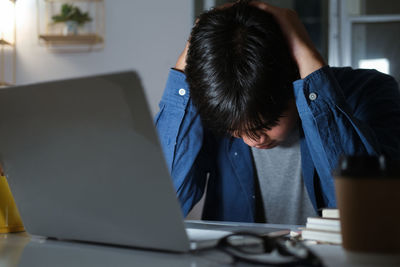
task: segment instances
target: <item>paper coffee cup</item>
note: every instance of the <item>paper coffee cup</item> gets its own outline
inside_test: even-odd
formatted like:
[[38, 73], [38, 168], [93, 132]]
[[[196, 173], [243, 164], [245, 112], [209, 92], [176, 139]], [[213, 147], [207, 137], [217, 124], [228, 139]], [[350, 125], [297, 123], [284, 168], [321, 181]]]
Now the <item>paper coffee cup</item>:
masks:
[[354, 156], [350, 157], [344, 157], [340, 160], [339, 165], [334, 174], [335, 178], [335, 182], [337, 203], [340, 213], [340, 217], [343, 245], [348, 254], [353, 260], [360, 261], [364, 260], [369, 262], [373, 259], [400, 262], [400, 161], [390, 161], [382, 157], [373, 157], [365, 156], [357, 157]]

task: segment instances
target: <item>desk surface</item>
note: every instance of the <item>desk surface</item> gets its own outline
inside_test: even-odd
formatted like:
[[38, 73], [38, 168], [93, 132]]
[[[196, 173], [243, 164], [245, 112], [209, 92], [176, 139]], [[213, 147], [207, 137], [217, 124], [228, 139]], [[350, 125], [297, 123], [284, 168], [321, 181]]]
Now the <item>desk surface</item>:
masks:
[[[184, 254], [150, 251], [121, 247], [67, 241], [51, 240], [39, 237], [30, 236], [26, 233], [19, 233], [15, 234], [0, 234], [0, 266], [5, 267], [24, 266], [35, 267], [58, 266], [94, 266], [102, 267], [117, 266], [121, 267], [126, 266], [172, 266], [176, 267], [185, 266], [190, 267], [213, 266], [229, 266], [232, 262], [230, 257], [222, 252], [215, 250]], [[311, 245], [311, 249], [322, 258], [326, 266], [362, 266], [364, 265], [350, 264], [346, 259], [345, 254], [341, 246], [329, 245]], [[241, 264], [237, 264], [234, 266], [241, 266]]]

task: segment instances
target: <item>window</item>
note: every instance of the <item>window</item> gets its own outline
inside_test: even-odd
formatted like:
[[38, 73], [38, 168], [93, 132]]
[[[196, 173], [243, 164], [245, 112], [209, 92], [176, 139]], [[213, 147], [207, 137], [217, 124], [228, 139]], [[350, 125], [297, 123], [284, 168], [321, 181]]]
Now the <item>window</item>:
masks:
[[339, 66], [351, 66], [354, 68], [373, 68], [393, 76], [400, 82], [400, 52], [398, 48], [400, 47], [400, 1], [396, 0], [330, 0], [330, 23], [329, 46], [329, 64]]
[[[281, 7], [295, 9], [310, 35], [311, 38], [322, 56], [327, 60], [328, 58], [328, 1], [322, 0], [265, 0], [264, 2]], [[193, 0], [194, 12], [194, 16], [197, 17], [200, 13], [213, 7], [221, 5], [230, 2], [235, 2], [235, 0]]]

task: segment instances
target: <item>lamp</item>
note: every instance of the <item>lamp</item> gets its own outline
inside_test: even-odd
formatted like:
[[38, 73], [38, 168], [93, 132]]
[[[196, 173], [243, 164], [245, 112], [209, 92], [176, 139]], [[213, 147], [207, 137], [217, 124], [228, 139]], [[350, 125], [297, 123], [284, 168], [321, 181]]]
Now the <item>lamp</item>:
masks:
[[11, 83], [15, 83], [15, 72], [16, 62], [15, 43], [16, 39], [15, 6], [15, 0], [0, 0], [0, 86], [8, 85], [10, 82], [6, 82], [6, 76], [12, 75], [12, 81]]

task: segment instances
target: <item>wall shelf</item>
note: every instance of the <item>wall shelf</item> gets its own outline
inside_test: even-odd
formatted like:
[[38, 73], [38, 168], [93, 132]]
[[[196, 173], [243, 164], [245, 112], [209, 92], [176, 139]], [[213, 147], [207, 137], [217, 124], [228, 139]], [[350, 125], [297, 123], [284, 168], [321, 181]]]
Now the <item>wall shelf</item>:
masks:
[[81, 34], [77, 35], [39, 35], [39, 38], [50, 44], [55, 45], [87, 45], [93, 45], [98, 44], [103, 42], [103, 37], [100, 36], [96, 34]]
[[0, 39], [0, 45], [8, 46], [12, 46], [12, 43], [9, 42], [3, 39]]
[[[38, 32], [39, 44], [44, 45], [50, 49], [62, 52], [77, 52], [77, 48], [84, 49], [81, 51], [90, 51], [104, 48], [105, 32], [105, 19], [104, 0], [37, 0], [38, 23]], [[66, 4], [74, 8], [78, 8], [82, 14], [88, 14], [90, 21], [76, 27], [74, 31], [71, 31], [68, 23], [63, 20], [60, 22], [56, 21], [54, 17], [62, 14], [62, 8]]]
[[15, 0], [0, 0], [0, 66], [0, 87], [10, 86], [16, 83], [16, 31]]
[[0, 82], [0, 87], [7, 87], [12, 85], [12, 84], [4, 82]]

